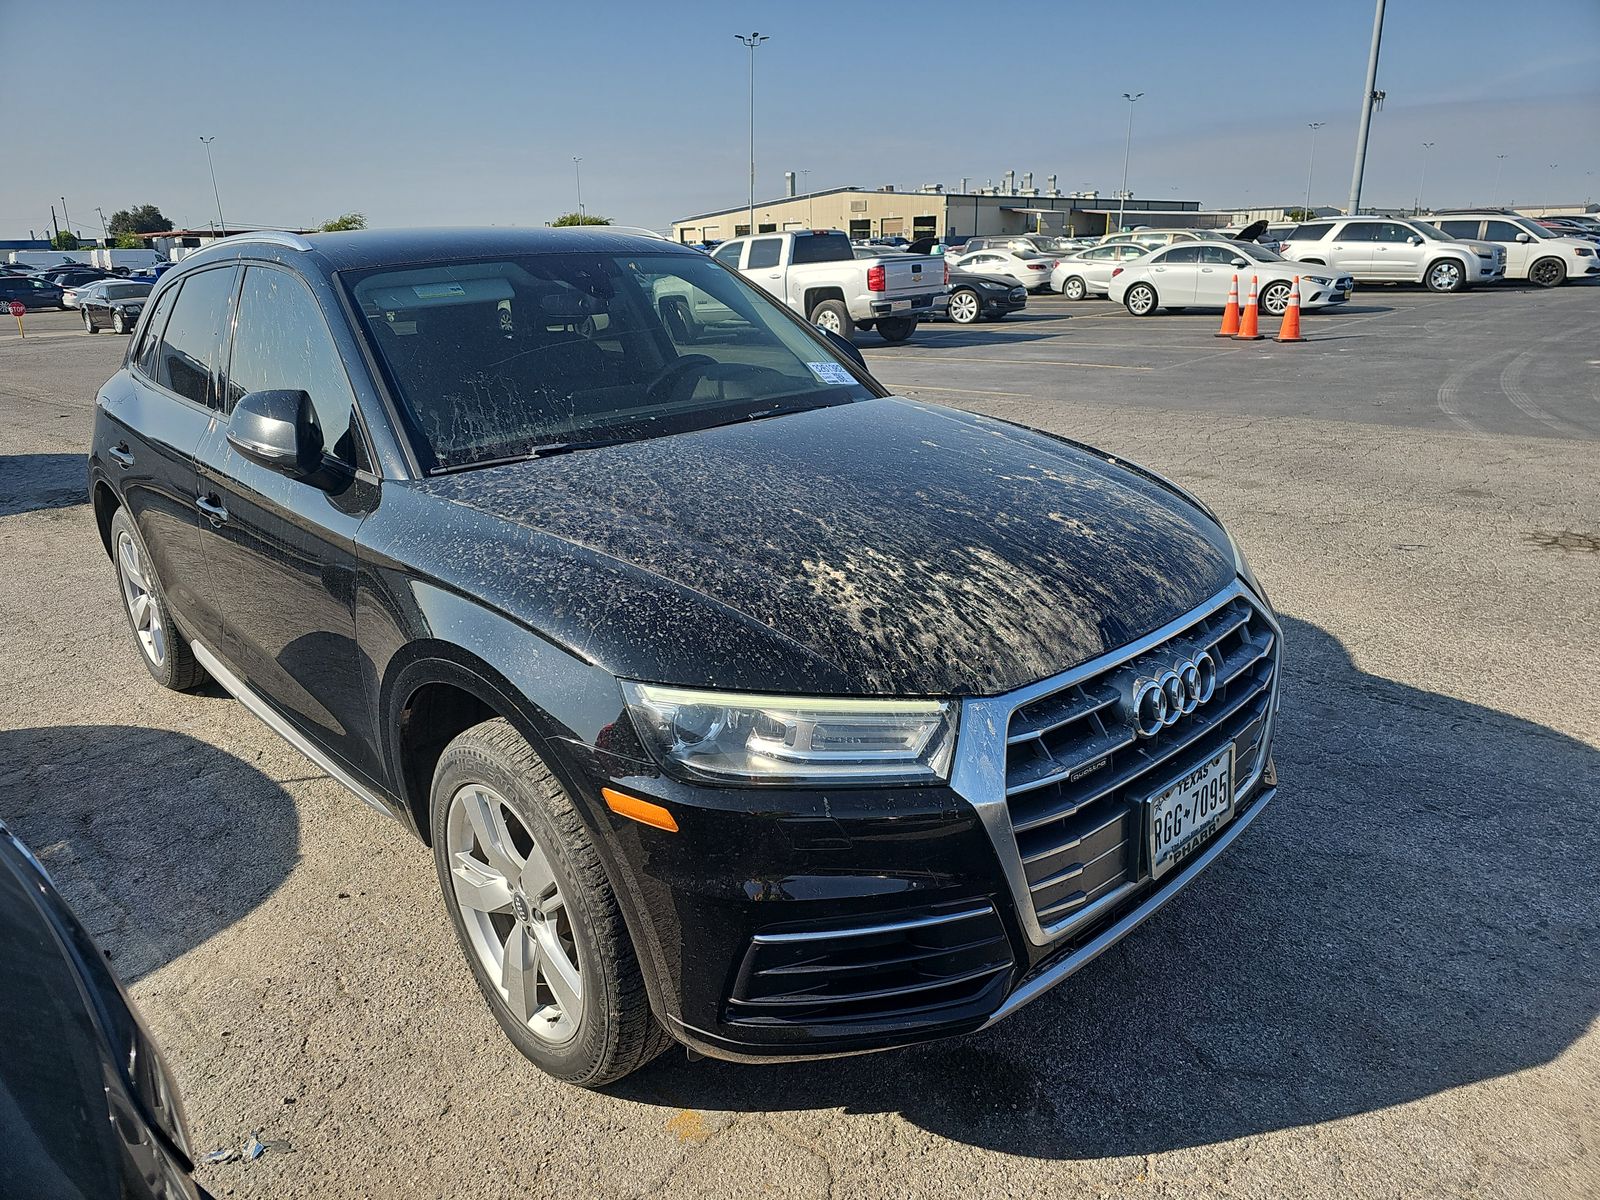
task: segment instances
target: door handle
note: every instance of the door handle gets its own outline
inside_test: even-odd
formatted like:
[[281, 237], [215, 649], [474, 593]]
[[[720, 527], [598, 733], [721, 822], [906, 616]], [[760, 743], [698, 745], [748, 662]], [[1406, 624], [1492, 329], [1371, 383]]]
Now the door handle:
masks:
[[206, 515], [213, 525], [219, 525], [228, 520], [229, 514], [225, 507], [208, 496], [202, 495], [196, 498], [196, 505], [199, 510]]
[[768, 277], [772, 279], [778, 279], [782, 277], [780, 272], [774, 272], [770, 273]]
[[107, 456], [124, 468], [131, 467], [134, 461], [134, 456], [128, 449], [126, 443], [121, 443], [108, 449]]

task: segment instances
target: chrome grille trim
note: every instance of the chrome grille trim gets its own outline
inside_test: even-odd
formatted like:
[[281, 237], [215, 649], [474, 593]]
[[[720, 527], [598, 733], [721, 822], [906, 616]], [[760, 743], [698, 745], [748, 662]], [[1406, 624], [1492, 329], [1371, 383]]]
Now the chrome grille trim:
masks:
[[[1092, 920], [1149, 879], [1141, 859], [1133, 863], [1134, 878], [1105, 880], [1096, 887], [1114, 886], [1106, 895], [1062, 896], [1042, 906], [1046, 921], [1034, 905], [1034, 895], [1065, 881], [1029, 881], [1029, 868], [1071, 851], [1125, 815], [1138, 816], [1135, 801], [1108, 812], [1089, 829], [1064, 832], [1059, 842], [1029, 851], [1025, 862], [1018, 838], [1055, 821], [1065, 821], [1134, 780], [1151, 778], [1151, 785], [1137, 784], [1139, 796], [1159, 791], [1162, 765], [1226, 723], [1240, 751], [1236, 766], [1236, 804], [1250, 799], [1265, 772], [1279, 697], [1282, 630], [1268, 608], [1237, 579], [1211, 599], [1142, 638], [1063, 673], [1000, 696], [964, 700], [951, 784], [975, 808], [996, 852], [1014, 902], [1017, 919], [1034, 945], [1046, 946]], [[1199, 649], [1219, 644], [1258, 617], [1271, 633], [1247, 658], [1236, 651], [1225, 666], [1230, 683], [1268, 663], [1267, 678], [1243, 697], [1230, 697], [1226, 709], [1201, 710], [1151, 746], [1154, 758], [1117, 769], [1097, 763], [1138, 740], [1119, 723], [1111, 726], [1092, 754], [1043, 779], [1018, 781], [1007, 778], [1008, 753], [1025, 752], [1058, 729], [1111, 707], [1095, 703], [1109, 687], [1100, 677], [1156, 650]], [[1011, 803], [1083, 771], [1088, 779], [1098, 770], [1116, 770], [1043, 820], [1036, 813], [1014, 828]], [[1026, 727], [1015, 737], [1011, 725], [1016, 714], [1028, 705], [1077, 688], [1081, 694], [1064, 698], [1070, 718], [1045, 728]], [[1205, 640], [1185, 639], [1194, 627], [1241, 599], [1253, 610], [1201, 634]]]

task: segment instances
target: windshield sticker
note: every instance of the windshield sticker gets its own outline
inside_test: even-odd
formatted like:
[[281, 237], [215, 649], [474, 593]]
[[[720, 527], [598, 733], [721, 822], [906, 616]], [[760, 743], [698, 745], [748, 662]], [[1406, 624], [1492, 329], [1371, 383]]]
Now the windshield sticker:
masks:
[[430, 300], [459, 297], [463, 297], [467, 294], [465, 290], [459, 283], [434, 283], [413, 286], [412, 291], [420, 300]]
[[806, 364], [815, 377], [821, 382], [829, 384], [842, 384], [847, 385], [855, 382], [853, 375], [841, 364], [834, 362], [810, 362]]

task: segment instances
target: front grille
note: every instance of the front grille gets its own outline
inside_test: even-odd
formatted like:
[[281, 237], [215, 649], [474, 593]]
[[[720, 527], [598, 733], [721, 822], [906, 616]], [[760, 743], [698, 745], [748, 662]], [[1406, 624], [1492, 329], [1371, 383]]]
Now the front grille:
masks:
[[[1274, 628], [1245, 597], [1238, 596], [1140, 655], [1017, 708], [1011, 716], [1007, 732], [1006, 803], [1030, 898], [1040, 927], [1057, 936], [1098, 902], [1135, 887], [1151, 873], [1144, 844], [1144, 801], [1233, 742], [1235, 792], [1252, 779], [1259, 769], [1278, 653]], [[1136, 681], [1150, 679], [1202, 651], [1209, 651], [1217, 664], [1216, 690], [1208, 702], [1151, 737], [1138, 737], [1127, 708]]]
[[869, 924], [758, 934], [747, 951], [728, 1002], [728, 1020], [739, 1025], [861, 1027], [874, 1024], [931, 1024], [958, 1019], [993, 1005], [1009, 977], [1013, 961], [1009, 942], [992, 903], [979, 901], [881, 919]]

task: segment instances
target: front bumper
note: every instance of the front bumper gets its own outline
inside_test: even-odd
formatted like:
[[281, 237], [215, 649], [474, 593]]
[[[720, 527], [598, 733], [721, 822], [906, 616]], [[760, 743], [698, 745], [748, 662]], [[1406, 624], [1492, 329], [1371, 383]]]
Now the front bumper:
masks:
[[[658, 1014], [673, 1036], [703, 1054], [735, 1060], [784, 1061], [869, 1052], [970, 1032], [993, 1023], [1061, 982], [1152, 916], [1239, 837], [1277, 793], [1270, 742], [1278, 691], [1279, 630], [1265, 607], [1237, 583], [1213, 601], [1122, 651], [1014, 694], [965, 703], [954, 771], [949, 786], [812, 790], [696, 787], [657, 774], [623, 741], [580, 772], [596, 794], [602, 784], [666, 805], [679, 823], [677, 834], [649, 828], [599, 810], [609, 823], [613, 871]], [[1191, 653], [1207, 636], [1228, 672], [1211, 703], [1162, 740], [1126, 741], [1085, 770], [1011, 786], [1029, 766], [1007, 733], [1045, 707], [1066, 704], [1178, 647]], [[1146, 804], [1175, 778], [1227, 745], [1233, 747], [1235, 806], [1231, 821], [1196, 837], [1162, 878], [1153, 878]]]

